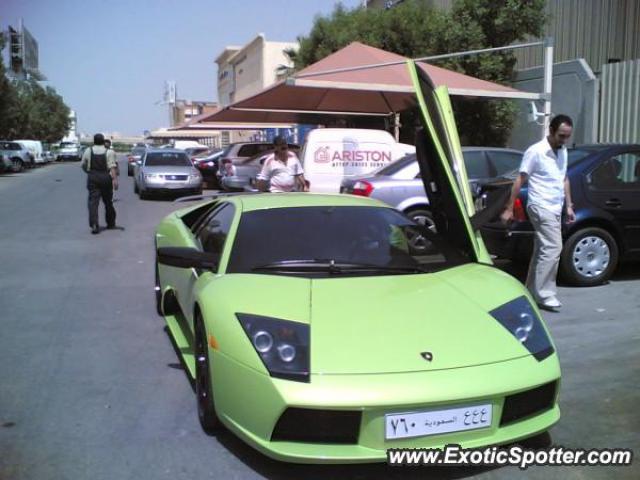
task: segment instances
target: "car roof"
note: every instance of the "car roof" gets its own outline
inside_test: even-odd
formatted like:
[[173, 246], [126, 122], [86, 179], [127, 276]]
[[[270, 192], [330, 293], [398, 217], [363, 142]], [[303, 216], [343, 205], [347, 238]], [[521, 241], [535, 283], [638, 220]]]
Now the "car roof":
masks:
[[146, 150], [146, 153], [169, 153], [186, 154], [184, 150], [180, 149], [170, 148], [150, 148]]
[[572, 145], [568, 150], [585, 150], [600, 151], [609, 149], [628, 148], [640, 148], [640, 144], [626, 143], [611, 143], [607, 144], [592, 144], [576, 145]]
[[265, 193], [263, 194], [258, 194], [230, 196], [223, 200], [237, 205], [245, 212], [265, 209], [280, 208], [310, 207], [317, 206], [334, 206], [338, 207], [349, 206], [357, 206], [380, 207], [390, 208], [388, 205], [377, 200], [364, 197], [341, 194], [290, 193]]
[[463, 152], [478, 151], [493, 151], [512, 152], [521, 154], [524, 153], [520, 150], [510, 148], [495, 147], [479, 146], [464, 146], [460, 148]]

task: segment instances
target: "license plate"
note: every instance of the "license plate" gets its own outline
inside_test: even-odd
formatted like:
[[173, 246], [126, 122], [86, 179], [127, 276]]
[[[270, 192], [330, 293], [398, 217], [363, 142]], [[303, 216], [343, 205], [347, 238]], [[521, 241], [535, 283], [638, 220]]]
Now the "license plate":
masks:
[[385, 415], [385, 436], [387, 440], [440, 434], [485, 428], [491, 426], [492, 416], [492, 404], [482, 404], [448, 409]]

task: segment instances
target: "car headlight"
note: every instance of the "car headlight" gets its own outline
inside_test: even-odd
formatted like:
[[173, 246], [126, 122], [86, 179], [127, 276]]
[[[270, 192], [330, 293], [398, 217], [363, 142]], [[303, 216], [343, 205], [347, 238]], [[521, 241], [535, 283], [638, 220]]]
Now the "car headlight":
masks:
[[201, 175], [199, 174], [190, 174], [189, 177], [190, 180], [197, 180], [201, 178]]
[[145, 179], [155, 179], [160, 178], [160, 175], [156, 174], [151, 174], [145, 173], [144, 176]]
[[535, 312], [531, 304], [525, 296], [521, 296], [491, 311], [490, 314], [497, 320], [519, 341], [531, 352], [538, 361], [540, 361], [549, 356], [555, 351], [540, 319]]
[[269, 373], [273, 377], [303, 382], [309, 382], [309, 325], [257, 315], [241, 313], [235, 313], [253, 346]]

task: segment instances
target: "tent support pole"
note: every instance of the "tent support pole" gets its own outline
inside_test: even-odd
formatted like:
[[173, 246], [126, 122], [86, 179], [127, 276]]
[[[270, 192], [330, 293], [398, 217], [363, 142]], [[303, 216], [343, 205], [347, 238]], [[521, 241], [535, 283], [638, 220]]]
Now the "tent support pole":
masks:
[[544, 76], [543, 93], [545, 97], [544, 100], [544, 113], [542, 137], [543, 139], [547, 134], [550, 124], [551, 110], [552, 83], [553, 75], [553, 61], [554, 41], [553, 37], [546, 37], [544, 43]]

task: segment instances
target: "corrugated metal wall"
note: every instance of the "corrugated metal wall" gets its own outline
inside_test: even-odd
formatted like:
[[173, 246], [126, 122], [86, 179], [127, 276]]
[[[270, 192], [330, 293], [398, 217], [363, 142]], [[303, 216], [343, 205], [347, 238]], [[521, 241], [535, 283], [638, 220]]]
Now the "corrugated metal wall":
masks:
[[[640, 57], [640, 2], [636, 0], [548, 0], [547, 11], [550, 16], [545, 35], [555, 37], [554, 61], [559, 62], [584, 57], [596, 74], [600, 73], [601, 67], [611, 59], [628, 60]], [[529, 48], [516, 51], [519, 69], [542, 65], [542, 48]]]
[[599, 142], [608, 142], [640, 143], [640, 60], [630, 61], [604, 65], [601, 76], [600, 115]]

